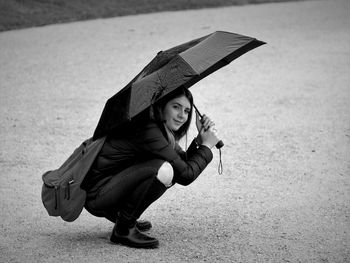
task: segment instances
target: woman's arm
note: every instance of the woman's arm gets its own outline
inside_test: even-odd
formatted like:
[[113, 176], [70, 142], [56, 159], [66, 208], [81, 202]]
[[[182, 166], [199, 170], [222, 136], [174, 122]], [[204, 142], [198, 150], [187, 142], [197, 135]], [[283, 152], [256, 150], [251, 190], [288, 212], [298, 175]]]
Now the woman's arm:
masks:
[[182, 160], [186, 161], [189, 158], [193, 156], [193, 154], [195, 154], [199, 145], [198, 144], [194, 138], [191, 143], [189, 147], [188, 147], [186, 151], [183, 150], [180, 146], [181, 145], [176, 144], [175, 149], [176, 152], [178, 153]]
[[213, 157], [211, 150], [207, 147], [201, 144], [196, 150], [196, 152], [185, 161], [179, 156], [175, 159], [170, 162], [174, 169], [174, 182], [183, 185], [188, 185], [194, 181], [201, 173], [207, 166], [211, 161]]
[[189, 154], [187, 160], [183, 160], [180, 155], [171, 146], [168, 142], [158, 125], [154, 123], [150, 123], [138, 135], [135, 142], [140, 150], [140, 153], [147, 155], [147, 158], [159, 158], [169, 162], [172, 166], [174, 170], [174, 177], [173, 182], [183, 185], [188, 185], [194, 181], [212, 160], [213, 156], [211, 150], [207, 146], [201, 145], [197, 148], [191, 147], [191, 154]]

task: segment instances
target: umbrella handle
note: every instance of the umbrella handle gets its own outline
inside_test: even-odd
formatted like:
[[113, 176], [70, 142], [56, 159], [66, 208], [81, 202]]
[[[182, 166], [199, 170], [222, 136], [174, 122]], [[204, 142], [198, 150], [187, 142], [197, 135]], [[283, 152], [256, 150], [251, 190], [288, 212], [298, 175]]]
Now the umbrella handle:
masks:
[[221, 140], [216, 144], [216, 148], [219, 149], [223, 147], [224, 145], [223, 141]]
[[[221, 149], [224, 145], [223, 141], [221, 140], [215, 145], [217, 149]], [[195, 105], [194, 103], [193, 105], [194, 107], [199, 116], [202, 118], [202, 114], [201, 114]]]

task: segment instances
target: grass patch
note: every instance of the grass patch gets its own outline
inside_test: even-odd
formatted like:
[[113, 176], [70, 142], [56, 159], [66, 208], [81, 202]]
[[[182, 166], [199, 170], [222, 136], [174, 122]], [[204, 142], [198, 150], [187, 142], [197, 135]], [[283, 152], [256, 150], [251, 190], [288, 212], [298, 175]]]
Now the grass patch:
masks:
[[285, 2], [294, 0], [173, 0], [169, 1], [161, 0], [0, 0], [0, 31], [10, 30], [38, 26], [99, 18], [105, 18], [146, 13], [165, 11], [172, 11], [188, 9], [198, 9], [203, 8], [236, 5], [255, 4], [271, 2]]

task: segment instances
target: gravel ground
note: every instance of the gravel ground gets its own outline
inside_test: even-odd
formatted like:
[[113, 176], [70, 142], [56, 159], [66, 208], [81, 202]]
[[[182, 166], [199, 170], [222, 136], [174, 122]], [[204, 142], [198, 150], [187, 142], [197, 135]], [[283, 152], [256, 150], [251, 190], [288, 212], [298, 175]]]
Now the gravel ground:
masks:
[[[346, 0], [322, 1], [280, 3], [150, 14], [57, 25], [0, 33], [0, 146], [0, 219], [0, 262], [340, 262], [350, 262], [350, 83], [350, 2]], [[217, 30], [225, 30], [255, 37], [269, 43], [250, 52], [191, 88], [198, 107], [215, 120], [225, 146], [223, 150], [224, 174], [217, 174], [218, 154], [215, 150], [214, 160], [197, 181], [187, 187], [174, 186], [142, 216], [153, 222], [154, 227], [150, 233], [161, 241], [157, 250], [140, 250], [109, 244], [108, 238], [113, 225], [105, 220], [94, 217], [85, 212], [72, 224], [48, 216], [41, 203], [41, 175], [44, 171], [58, 167], [81, 142], [92, 135], [106, 100], [125, 85], [158, 51]]]

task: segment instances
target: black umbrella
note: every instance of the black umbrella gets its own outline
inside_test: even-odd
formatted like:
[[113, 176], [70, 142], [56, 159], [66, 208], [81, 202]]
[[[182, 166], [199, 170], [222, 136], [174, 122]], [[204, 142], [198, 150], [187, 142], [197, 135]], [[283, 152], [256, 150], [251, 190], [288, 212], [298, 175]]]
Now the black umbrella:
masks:
[[188, 88], [213, 72], [228, 64], [236, 58], [253, 49], [265, 43], [254, 38], [227, 32], [218, 31], [209, 35], [199, 38], [164, 51], [160, 51], [154, 59], [128, 84], [121, 90], [107, 101], [97, 126], [94, 133], [94, 139], [101, 137], [109, 133], [113, 130], [121, 127], [146, 110], [152, 103], [180, 87]]

